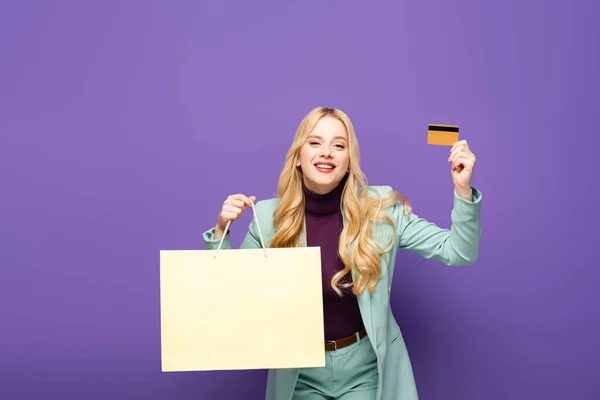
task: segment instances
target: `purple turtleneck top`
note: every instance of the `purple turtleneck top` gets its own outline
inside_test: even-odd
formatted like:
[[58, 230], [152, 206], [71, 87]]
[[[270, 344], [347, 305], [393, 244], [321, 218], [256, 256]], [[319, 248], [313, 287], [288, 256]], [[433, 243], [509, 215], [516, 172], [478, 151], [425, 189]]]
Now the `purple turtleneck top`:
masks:
[[[319, 195], [312, 192], [303, 185], [306, 207], [306, 229], [308, 246], [321, 246], [321, 253], [325, 336], [325, 340], [337, 340], [351, 335], [363, 328], [363, 324], [356, 296], [352, 292], [350, 288], [342, 290], [343, 296], [338, 296], [331, 286], [331, 278], [344, 267], [342, 262], [338, 255], [339, 236], [343, 228], [343, 222], [340, 205], [345, 179], [336, 189], [324, 195]], [[347, 275], [342, 281], [350, 283], [351, 277]]]

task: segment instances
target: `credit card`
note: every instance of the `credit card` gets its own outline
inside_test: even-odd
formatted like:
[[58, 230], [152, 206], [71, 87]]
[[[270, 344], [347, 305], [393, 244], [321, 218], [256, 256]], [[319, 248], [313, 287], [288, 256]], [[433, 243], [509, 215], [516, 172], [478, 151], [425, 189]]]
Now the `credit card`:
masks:
[[459, 126], [438, 124], [428, 124], [428, 130], [427, 143], [431, 145], [435, 145], [452, 146], [459, 140]]

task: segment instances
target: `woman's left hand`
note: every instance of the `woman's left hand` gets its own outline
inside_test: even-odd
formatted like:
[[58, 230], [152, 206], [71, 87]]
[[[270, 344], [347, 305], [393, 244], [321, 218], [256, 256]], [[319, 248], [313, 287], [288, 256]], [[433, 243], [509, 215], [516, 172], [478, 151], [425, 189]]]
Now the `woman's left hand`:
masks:
[[451, 172], [456, 191], [459, 196], [470, 198], [472, 193], [471, 181], [476, 160], [475, 154], [470, 150], [466, 140], [461, 140], [454, 144], [450, 151], [452, 151], [447, 161], [451, 163]]

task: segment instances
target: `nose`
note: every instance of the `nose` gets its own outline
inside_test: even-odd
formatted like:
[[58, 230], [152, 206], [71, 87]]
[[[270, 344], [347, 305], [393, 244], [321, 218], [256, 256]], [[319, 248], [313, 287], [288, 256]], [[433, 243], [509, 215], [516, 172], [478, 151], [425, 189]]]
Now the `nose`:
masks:
[[332, 156], [331, 155], [331, 152], [329, 148], [327, 146], [323, 146], [321, 149], [321, 156], [328, 157]]

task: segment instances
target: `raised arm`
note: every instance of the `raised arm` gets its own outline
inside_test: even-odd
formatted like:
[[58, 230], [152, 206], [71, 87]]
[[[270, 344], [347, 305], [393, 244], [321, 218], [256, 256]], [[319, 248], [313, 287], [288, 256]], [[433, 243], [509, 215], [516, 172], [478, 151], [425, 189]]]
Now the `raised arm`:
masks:
[[399, 206], [396, 230], [398, 247], [410, 250], [426, 258], [436, 260], [448, 265], [463, 265], [472, 264], [477, 260], [479, 253], [481, 232], [480, 215], [482, 193], [473, 187], [472, 192], [472, 201], [467, 201], [454, 192], [454, 207], [451, 213], [452, 224], [450, 229], [442, 228], [431, 222], [414, 214], [407, 216], [402, 213], [402, 206]]
[[448, 161], [451, 165], [451, 173], [454, 185], [454, 205], [451, 215], [452, 224], [450, 229], [443, 229], [428, 221], [415, 215], [407, 216], [402, 213], [402, 207], [400, 207], [397, 228], [397, 238], [399, 247], [412, 250], [426, 258], [434, 259], [449, 265], [459, 265], [472, 264], [477, 260], [479, 253], [481, 230], [480, 218], [481, 200], [481, 192], [471, 186], [471, 182], [476, 159], [466, 140], [462, 140], [451, 146]]

